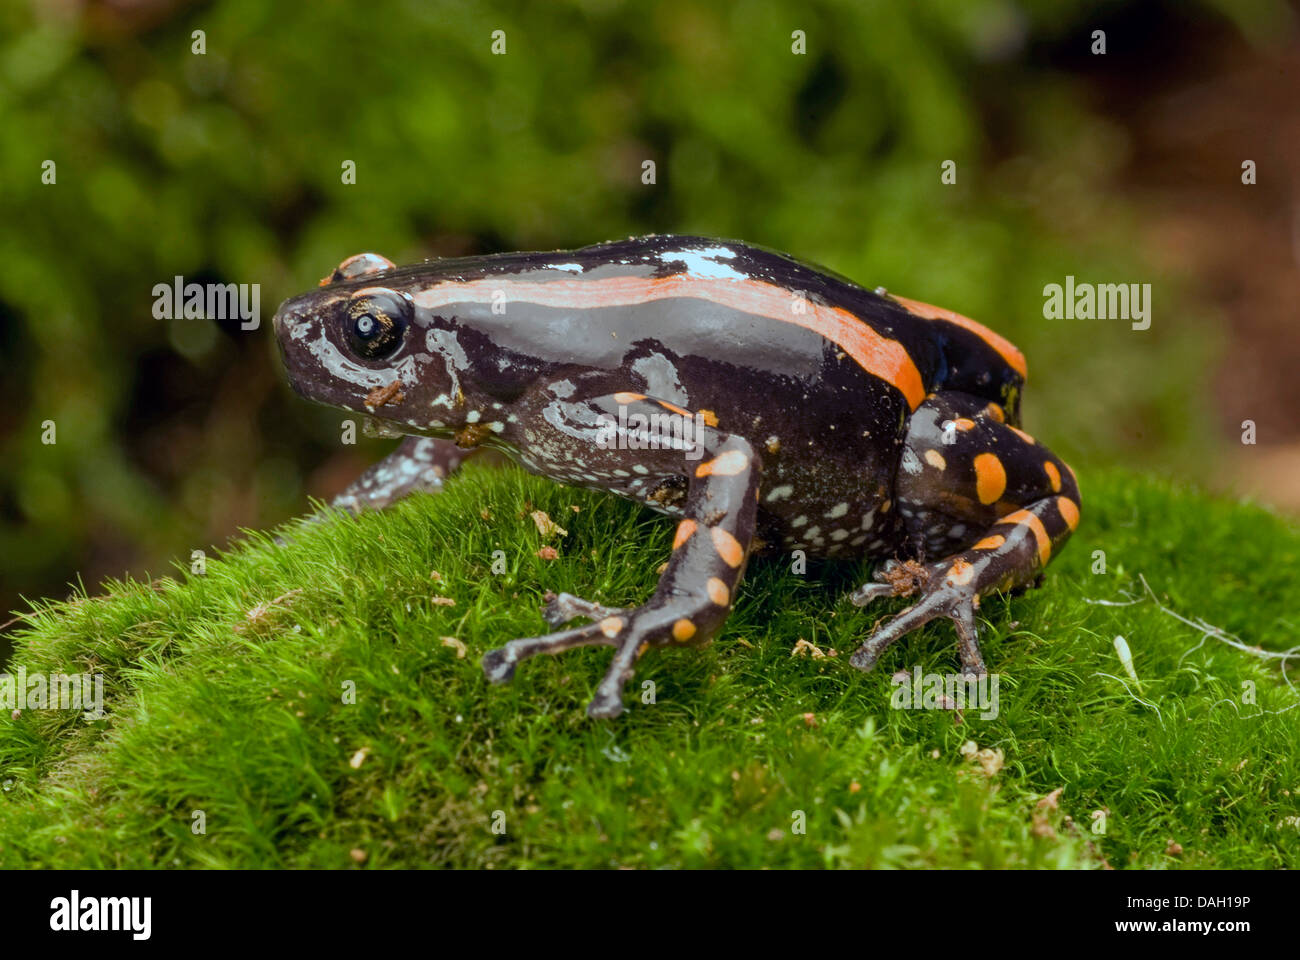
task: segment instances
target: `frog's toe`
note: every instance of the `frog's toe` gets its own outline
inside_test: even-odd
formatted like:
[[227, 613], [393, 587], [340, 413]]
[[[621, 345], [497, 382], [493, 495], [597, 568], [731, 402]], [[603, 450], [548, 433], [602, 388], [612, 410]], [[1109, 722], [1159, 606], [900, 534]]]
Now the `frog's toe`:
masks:
[[971, 587], [954, 584], [946, 580], [936, 580], [934, 586], [923, 589], [920, 601], [902, 612], [874, 632], [850, 658], [850, 663], [859, 670], [870, 671], [887, 648], [901, 637], [943, 615], [952, 620], [957, 632], [963, 671], [968, 674], [983, 675], [986, 671], [977, 641], [974, 612], [977, 599]]
[[623, 609], [609, 607], [588, 601], [568, 593], [556, 594], [549, 592], [545, 596], [546, 603], [543, 609], [543, 617], [551, 627], [556, 628], [576, 618], [584, 618], [595, 621], [623, 614]]
[[591, 624], [542, 636], [515, 640], [487, 653], [482, 660], [484, 672], [492, 683], [503, 683], [511, 678], [518, 662], [538, 654], [556, 654], [578, 647], [600, 645], [615, 647], [615, 654], [587, 710], [588, 715], [594, 718], [614, 718], [623, 712], [622, 696], [625, 684], [632, 675], [638, 658], [648, 649], [672, 643], [684, 643], [704, 637], [713, 626], [701, 618], [698, 632], [694, 621], [677, 614], [686, 611], [639, 607], [623, 613], [615, 613]]
[[615, 719], [623, 713], [624, 709], [620, 684], [619, 691], [611, 693], [601, 689], [589, 704], [586, 710], [588, 716], [594, 719]]
[[894, 596], [894, 588], [886, 583], [869, 583], [861, 586], [850, 595], [850, 601], [856, 606], [865, 606], [877, 599]]
[[515, 672], [516, 664], [510, 657], [505, 648], [498, 648], [490, 651], [484, 655], [481, 662], [485, 674], [489, 682], [496, 684], [504, 683], [512, 679]]
[[590, 625], [546, 635], [513, 640], [504, 645], [485, 654], [481, 662], [487, 679], [493, 683], [505, 683], [513, 677], [516, 666], [521, 660], [540, 654], [556, 654], [579, 647], [597, 645], [615, 645], [613, 638], [622, 630], [623, 620], [617, 617], [611, 617]]
[[886, 648], [906, 634], [920, 627], [942, 614], [939, 600], [933, 596], [928, 596], [918, 603], [906, 609], [873, 633], [850, 658], [851, 665], [863, 671], [870, 671]]

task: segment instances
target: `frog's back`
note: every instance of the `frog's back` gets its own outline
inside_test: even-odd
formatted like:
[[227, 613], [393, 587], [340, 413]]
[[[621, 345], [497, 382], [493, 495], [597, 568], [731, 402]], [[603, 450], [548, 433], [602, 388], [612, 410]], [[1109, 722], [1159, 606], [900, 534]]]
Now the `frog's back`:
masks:
[[[680, 403], [683, 391], [725, 406], [749, 406], [760, 391], [768, 408], [774, 399], [825, 411], [834, 418], [850, 412], [875, 434], [898, 421], [937, 389], [962, 390], [1004, 405], [1015, 423], [1025, 364], [1016, 348], [992, 331], [959, 315], [867, 289], [835, 273], [752, 244], [692, 236], [642, 236], [568, 251], [515, 253], [440, 261], [395, 271], [425, 276], [414, 300], [424, 309], [454, 313], [462, 325], [479, 328], [496, 345], [536, 364], [608, 371], [613, 376], [638, 375], [655, 394]], [[732, 404], [717, 394], [732, 390]]]

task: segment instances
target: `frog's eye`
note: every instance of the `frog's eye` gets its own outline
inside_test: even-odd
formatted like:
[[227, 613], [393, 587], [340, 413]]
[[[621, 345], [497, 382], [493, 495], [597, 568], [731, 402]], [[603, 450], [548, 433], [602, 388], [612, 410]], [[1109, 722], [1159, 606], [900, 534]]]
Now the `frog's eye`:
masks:
[[393, 291], [372, 289], [362, 292], [350, 302], [345, 321], [345, 333], [349, 344], [356, 355], [367, 360], [379, 359], [393, 353], [400, 344], [407, 325], [410, 308], [408, 300]]

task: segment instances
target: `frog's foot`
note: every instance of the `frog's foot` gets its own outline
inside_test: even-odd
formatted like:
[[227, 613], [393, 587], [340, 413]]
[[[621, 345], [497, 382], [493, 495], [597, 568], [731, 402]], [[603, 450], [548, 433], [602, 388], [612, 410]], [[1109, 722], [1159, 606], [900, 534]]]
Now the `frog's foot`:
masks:
[[[643, 451], [640, 456], [653, 467], [645, 476], [669, 478], [687, 473], [687, 493], [671, 554], [656, 589], [646, 604], [621, 611], [565, 595], [549, 598], [544, 616], [554, 626], [580, 615], [595, 622], [545, 636], [514, 640], [484, 656], [482, 665], [489, 680], [498, 683], [509, 680], [520, 660], [541, 653], [552, 654], [583, 646], [603, 645], [615, 647], [614, 657], [587, 710], [590, 717], [613, 718], [623, 712], [622, 693], [640, 655], [650, 648], [672, 645], [701, 645], [711, 639], [725, 622], [753, 540], [762, 463], [757, 453], [745, 439], [707, 426], [700, 431], [700, 456], [683, 460], [680, 447]], [[617, 419], [620, 406], [627, 408], [626, 422], [633, 423], [633, 414], [663, 415], [664, 405], [638, 394], [622, 393], [593, 401], [589, 421], [601, 412]], [[621, 446], [613, 446], [620, 459], [627, 453]]]
[[977, 641], [974, 615], [984, 594], [1034, 582], [1054, 550], [1067, 539], [1077, 523], [1078, 509], [1074, 500], [1064, 496], [1050, 496], [1000, 518], [972, 548], [933, 564], [921, 564], [910, 561], [884, 570], [876, 576], [882, 582], [862, 586], [850, 598], [859, 607], [881, 597], [918, 595], [918, 601], [879, 629], [849, 658], [852, 665], [865, 671], [871, 670], [885, 649], [902, 636], [941, 616], [952, 620], [957, 631], [963, 672], [979, 676], [986, 672]]
[[[458, 469], [463, 462], [476, 451], [460, 449], [451, 441], [418, 436], [405, 436], [397, 447], [386, 457], [374, 464], [332, 500], [331, 506], [357, 516], [365, 510], [380, 510], [415, 492], [441, 492], [445, 479]], [[317, 512], [301, 520], [303, 527], [324, 522], [330, 514]], [[274, 537], [276, 545], [285, 546], [292, 542], [292, 536]]]
[[595, 645], [612, 645], [613, 639], [599, 623], [548, 635], [513, 640], [502, 647], [491, 650], [482, 657], [482, 665], [487, 679], [494, 684], [506, 683], [513, 678], [518, 661], [540, 654], [556, 654], [579, 647]]
[[552, 628], [556, 628], [577, 618], [583, 618], [595, 621], [627, 613], [623, 608], [614, 608], [588, 601], [568, 593], [555, 594], [548, 591], [544, 598], [546, 603], [543, 609], [543, 617]]
[[623, 713], [622, 692], [627, 680], [631, 677], [636, 660], [647, 649], [674, 643], [684, 643], [697, 637], [696, 619], [705, 622], [700, 613], [714, 613], [713, 619], [721, 620], [714, 611], [696, 611], [694, 620], [684, 615], [683, 601], [695, 610], [698, 605], [692, 601], [674, 597], [666, 602], [656, 597], [651, 603], [628, 612], [615, 613], [589, 625], [543, 636], [514, 640], [487, 653], [481, 662], [489, 682], [504, 683], [512, 678], [517, 664], [522, 660], [538, 654], [556, 654], [579, 647], [598, 645], [614, 646], [617, 652], [586, 712], [593, 718], [613, 718]]
[[958, 635], [963, 672], [979, 676], [987, 673], [978, 645], [973, 612], [979, 607], [979, 595], [968, 580], [958, 584], [944, 563], [924, 565], [909, 561], [897, 567], [912, 567], [895, 577], [893, 581], [864, 585], [850, 597], [854, 605], [863, 606], [877, 598], [887, 596], [909, 596], [918, 591], [921, 599], [874, 633], [850, 658], [850, 663], [861, 670], [870, 671], [884, 650], [903, 635], [941, 616], [946, 616], [953, 621]]
[[857, 668], [870, 671], [886, 648], [903, 635], [941, 616], [950, 619], [956, 627], [964, 672], [980, 675], [986, 671], [976, 638], [974, 615], [982, 595], [1032, 584], [1078, 523], [1080, 498], [1074, 475], [1062, 461], [1018, 428], [1004, 422], [1005, 412], [981, 398], [954, 392], [932, 394], [912, 416], [895, 492], [905, 534], [921, 554], [946, 558], [937, 562], [888, 563], [850, 599], [860, 606], [882, 597], [916, 597], [916, 603], [879, 628], [849, 660]]
[[367, 510], [382, 509], [415, 492], [440, 492], [445, 479], [457, 470], [465, 460], [476, 451], [462, 449], [449, 440], [418, 436], [406, 436], [392, 453], [369, 468], [332, 501], [332, 506], [357, 514]]

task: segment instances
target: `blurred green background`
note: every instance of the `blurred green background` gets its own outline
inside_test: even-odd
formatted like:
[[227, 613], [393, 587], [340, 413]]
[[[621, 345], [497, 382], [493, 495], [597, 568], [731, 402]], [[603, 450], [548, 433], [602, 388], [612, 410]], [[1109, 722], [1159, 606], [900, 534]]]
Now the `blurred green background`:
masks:
[[[1187, 259], [1144, 241], [1150, 207], [1132, 173], [1141, 144], [1131, 106], [1196, 71], [1185, 51], [1207, 47], [1263, 59], [1292, 34], [1294, 11], [1283, 3], [1113, 3], [922, 0], [893, 3], [754, 0], [725, 4], [553, 0], [543, 4], [400, 2], [268, 4], [263, 1], [64, 3], [0, 6], [0, 610], [23, 609], [19, 596], [64, 595], [69, 580], [168, 574], [172, 561], [307, 510], [307, 496], [330, 496], [393, 442], [339, 445], [338, 414], [305, 405], [284, 387], [268, 325], [278, 302], [313, 285], [347, 255], [373, 249], [394, 260], [579, 245], [645, 232], [687, 232], [750, 240], [823, 264], [867, 284], [962, 311], [1009, 335], [1030, 358], [1026, 426], [1075, 465], [1085, 485], [1088, 466], [1120, 462], [1199, 480], [1236, 440], [1214, 367], [1232, 332], [1221, 305], [1203, 295]], [[1153, 283], [1154, 324], [1141, 334], [1122, 321], [1044, 321], [1042, 287], [1070, 274], [1087, 281]], [[262, 329], [244, 333], [235, 322], [154, 320], [152, 287], [179, 274], [189, 282], [261, 283]], [[1226, 189], [1241, 189], [1235, 163], [1213, 173]], [[1107, 30], [1107, 56], [1089, 53], [1093, 29]], [[956, 161], [957, 184], [940, 183], [943, 161]], [[656, 161], [657, 183], [641, 183], [642, 161]], [[39, 442], [45, 420], [57, 424], [57, 444]], [[490, 52], [495, 30], [505, 31], [506, 55]], [[57, 183], [42, 184], [44, 161], [56, 162]], [[356, 161], [356, 184], [341, 182], [345, 160]], [[805, 32], [806, 54], [792, 53], [794, 30]], [[192, 53], [194, 30], [204, 30], [205, 54]]]

